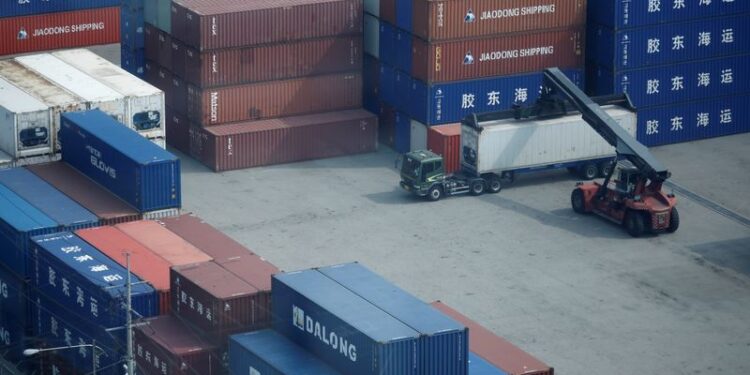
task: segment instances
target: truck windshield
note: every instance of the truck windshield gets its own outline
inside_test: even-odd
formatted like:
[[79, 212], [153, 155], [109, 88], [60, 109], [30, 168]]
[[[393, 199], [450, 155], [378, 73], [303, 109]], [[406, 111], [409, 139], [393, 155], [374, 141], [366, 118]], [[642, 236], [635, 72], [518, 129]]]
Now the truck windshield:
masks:
[[419, 175], [421, 167], [421, 163], [419, 161], [407, 156], [404, 159], [402, 165], [402, 174], [411, 178], [417, 179]]

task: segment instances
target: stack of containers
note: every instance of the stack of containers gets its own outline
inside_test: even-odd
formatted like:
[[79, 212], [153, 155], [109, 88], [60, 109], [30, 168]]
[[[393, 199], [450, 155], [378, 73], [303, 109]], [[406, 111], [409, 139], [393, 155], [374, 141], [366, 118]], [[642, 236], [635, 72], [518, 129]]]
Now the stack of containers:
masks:
[[526, 0], [440, 1], [426, 0], [381, 2], [374, 0], [365, 2], [365, 50], [369, 56], [365, 60], [365, 95], [367, 106], [381, 114], [382, 129], [387, 135], [380, 138], [392, 141], [392, 146], [399, 152], [426, 148], [427, 126], [460, 122], [468, 114], [508, 109], [514, 104], [531, 104], [537, 98], [542, 80], [541, 69], [553, 66], [559, 67], [577, 84], [582, 85], [583, 53], [586, 6], [586, 0]]
[[115, 43], [120, 41], [120, 19], [119, 0], [27, 1], [0, 1], [0, 56], [47, 50]]
[[590, 95], [601, 95], [615, 93], [628, 93], [638, 111], [637, 139], [648, 146], [680, 142], [750, 131], [750, 110], [747, 105], [750, 100], [750, 81], [748, 63], [750, 55], [750, 27], [745, 20], [750, 11], [750, 3], [746, 1], [696, 1], [684, 2], [608, 0], [591, 2], [588, 15], [587, 86]]
[[152, 3], [155, 1], [139, 0], [121, 0], [120, 5], [121, 10], [120, 35], [120, 42], [121, 52], [120, 59], [122, 68], [128, 72], [142, 79], [145, 73], [144, 28], [144, 7], [145, 3]]
[[373, 115], [359, 109], [362, 105], [362, 0], [350, 0], [255, 2], [179, 0], [171, 4], [171, 31], [147, 22], [145, 27], [146, 79], [167, 92], [169, 143], [217, 171], [242, 168], [372, 151], [376, 148], [377, 121]]

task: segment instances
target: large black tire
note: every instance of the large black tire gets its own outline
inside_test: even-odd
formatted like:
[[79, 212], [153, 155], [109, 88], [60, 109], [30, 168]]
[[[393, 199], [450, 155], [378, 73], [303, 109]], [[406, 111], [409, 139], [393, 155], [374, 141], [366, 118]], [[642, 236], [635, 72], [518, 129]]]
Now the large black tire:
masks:
[[502, 188], [502, 184], [500, 179], [498, 176], [492, 175], [487, 178], [487, 192], [491, 194], [499, 193], [500, 192]]
[[477, 179], [479, 180], [474, 180], [470, 185], [470, 191], [471, 195], [478, 196], [484, 193], [485, 187], [484, 181]]
[[607, 161], [599, 164], [599, 173], [600, 177], [606, 177], [611, 171], [613, 167], [613, 163], [611, 161]]
[[625, 226], [628, 233], [633, 237], [638, 237], [642, 235], [645, 230], [645, 226], [644, 217], [642, 213], [637, 211], [628, 211], [625, 218]]
[[676, 232], [679, 227], [680, 223], [680, 219], [678, 211], [674, 206], [671, 211], [670, 217], [670, 221], [669, 225], [667, 229], [667, 232], [672, 233]]
[[438, 185], [433, 185], [428, 191], [427, 198], [428, 200], [433, 201], [437, 201], [441, 199], [443, 195], [443, 188]]
[[585, 180], [591, 180], [597, 177], [599, 172], [599, 169], [597, 165], [593, 163], [587, 163], [580, 168], [580, 172], [579, 173], [581, 178]]
[[575, 213], [583, 214], [586, 213], [585, 207], [585, 203], [583, 191], [580, 189], [574, 189], [571, 195], [571, 205]]

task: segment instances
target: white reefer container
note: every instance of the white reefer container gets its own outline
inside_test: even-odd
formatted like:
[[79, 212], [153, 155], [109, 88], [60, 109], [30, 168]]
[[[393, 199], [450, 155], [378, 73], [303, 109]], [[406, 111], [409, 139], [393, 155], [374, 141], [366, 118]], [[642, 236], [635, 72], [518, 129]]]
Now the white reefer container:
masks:
[[53, 150], [51, 135], [51, 111], [45, 104], [4, 79], [0, 78], [0, 149], [14, 159], [52, 154]]
[[[584, 121], [579, 112], [566, 116], [541, 120], [524, 120], [506, 119], [480, 123], [478, 129], [463, 123], [461, 136], [462, 148], [461, 156], [462, 167], [479, 174], [532, 169], [553, 165], [591, 160], [611, 158], [615, 156], [615, 148], [610, 145], [588, 124]], [[603, 110], [612, 117], [630, 134], [635, 137], [636, 129], [636, 114], [619, 106], [603, 106]]]
[[165, 108], [164, 92], [140, 79], [96, 54], [86, 49], [75, 49], [51, 53], [56, 57], [88, 74], [114, 90], [125, 96], [125, 123], [141, 134], [149, 138], [164, 138], [166, 127], [164, 126]]
[[37, 73], [12, 60], [4, 60], [0, 62], [0, 76], [42, 102], [51, 109], [52, 121], [51, 119], [52, 126], [50, 134], [55, 153], [60, 151], [59, 144], [57, 140], [57, 133], [60, 128], [60, 114], [65, 112], [82, 111], [87, 109], [87, 102], [83, 99], [73, 94], [44, 78]]

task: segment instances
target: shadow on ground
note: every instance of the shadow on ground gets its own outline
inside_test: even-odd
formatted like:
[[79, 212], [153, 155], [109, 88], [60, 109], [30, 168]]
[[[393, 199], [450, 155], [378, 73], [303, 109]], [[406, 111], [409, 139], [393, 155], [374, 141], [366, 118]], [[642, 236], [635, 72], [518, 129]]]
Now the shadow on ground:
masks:
[[730, 269], [743, 274], [750, 276], [750, 237], [740, 238], [740, 239], [724, 241], [711, 242], [690, 247], [690, 250], [702, 256], [707, 261], [719, 266]]

